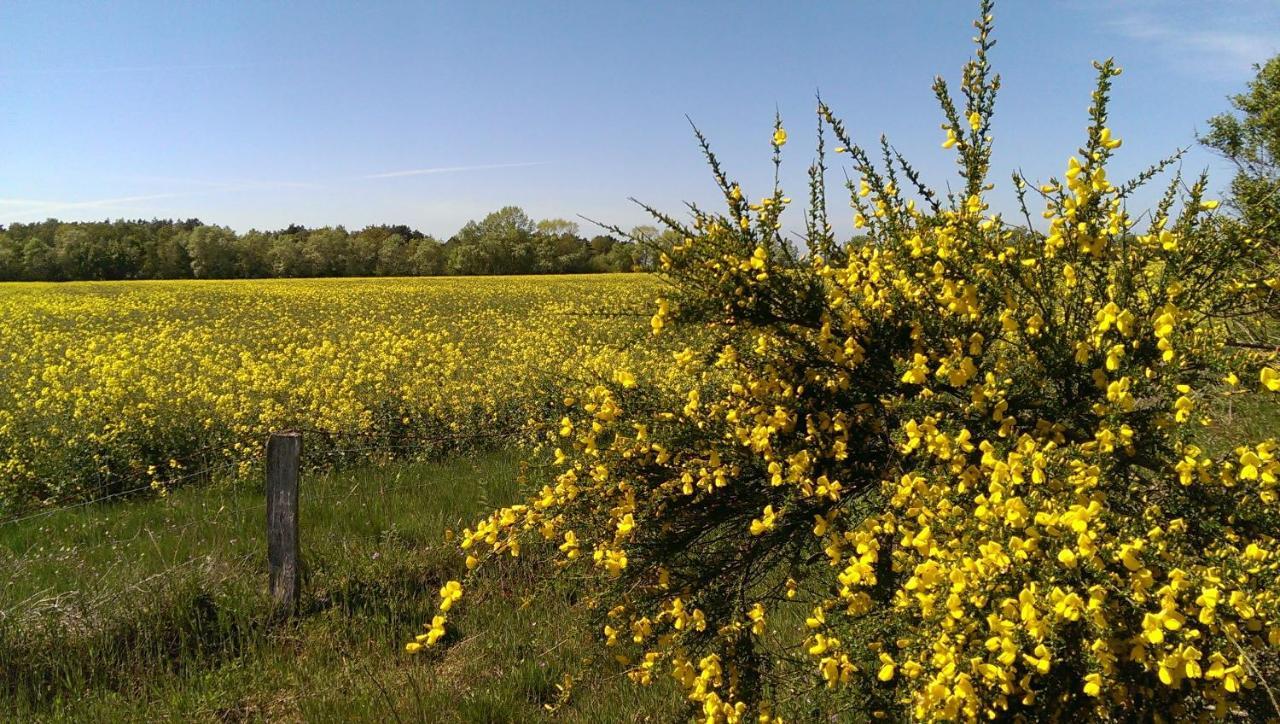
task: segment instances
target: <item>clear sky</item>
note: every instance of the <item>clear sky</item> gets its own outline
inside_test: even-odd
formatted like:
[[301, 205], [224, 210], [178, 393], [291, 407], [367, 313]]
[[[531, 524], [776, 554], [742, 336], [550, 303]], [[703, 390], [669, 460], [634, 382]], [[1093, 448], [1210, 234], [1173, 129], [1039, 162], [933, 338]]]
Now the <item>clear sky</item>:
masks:
[[[792, 139], [785, 149], [784, 183], [800, 202], [811, 152], [817, 90], [866, 145], [874, 145], [882, 131], [940, 187], [954, 178], [954, 162], [941, 147], [940, 116], [928, 85], [938, 72], [954, 83], [969, 53], [976, 2], [932, 0], [797, 2], [618, 2], [607, 0], [564, 2], [84, 2], [4, 0], [0, 13], [0, 223], [62, 219], [196, 217], [238, 229], [404, 222], [442, 238], [500, 205], [519, 204], [535, 218], [585, 216], [628, 227], [646, 220], [629, 195], [679, 213], [682, 201], [710, 202], [715, 194], [684, 117], [688, 115], [708, 134], [727, 167], [753, 197], [766, 193], [770, 176], [768, 138], [775, 108], [781, 112]], [[1280, 3], [1275, 0], [1003, 1], [996, 7], [998, 44], [992, 58], [1004, 81], [996, 116], [995, 208], [1010, 211], [1008, 172], [1019, 166], [1032, 179], [1060, 173], [1067, 156], [1081, 144], [1093, 74], [1090, 60], [1114, 56], [1126, 71], [1118, 80], [1111, 125], [1125, 141], [1111, 178], [1118, 180], [1177, 148], [1194, 145], [1195, 134], [1252, 75], [1251, 65], [1280, 51]], [[1195, 148], [1183, 163], [1189, 173], [1210, 168], [1217, 189], [1226, 185], [1229, 168]]]

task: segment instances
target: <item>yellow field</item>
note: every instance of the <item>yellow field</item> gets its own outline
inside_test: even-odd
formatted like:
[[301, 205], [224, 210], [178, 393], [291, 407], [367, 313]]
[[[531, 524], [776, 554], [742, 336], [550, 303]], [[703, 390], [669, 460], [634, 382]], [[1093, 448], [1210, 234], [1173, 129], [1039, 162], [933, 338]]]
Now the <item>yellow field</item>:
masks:
[[613, 368], [617, 353], [646, 338], [658, 282], [642, 274], [609, 276], [101, 283], [0, 285], [0, 509], [6, 513], [176, 479], [200, 469], [246, 463], [259, 453], [264, 435], [274, 429], [298, 427], [364, 435], [379, 446], [510, 429], [553, 400], [564, 379], [590, 377], [591, 356]]

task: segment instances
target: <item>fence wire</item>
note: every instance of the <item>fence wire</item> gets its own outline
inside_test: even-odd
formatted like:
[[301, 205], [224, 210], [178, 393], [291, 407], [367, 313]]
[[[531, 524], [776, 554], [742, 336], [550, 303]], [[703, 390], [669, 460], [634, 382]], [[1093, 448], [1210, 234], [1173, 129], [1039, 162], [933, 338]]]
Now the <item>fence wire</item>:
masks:
[[[442, 447], [455, 443], [509, 441], [528, 435], [530, 429], [524, 425], [480, 432], [417, 435], [400, 432], [347, 431], [306, 428], [295, 430], [304, 434], [303, 469], [340, 469], [342, 462], [368, 460], [382, 453], [404, 458], [419, 452], [440, 452]], [[200, 552], [119, 588], [102, 584], [120, 573], [120, 561], [93, 572], [78, 590], [55, 594], [50, 586], [0, 608], [0, 621], [30, 615], [35, 611], [65, 608], [68, 601], [79, 599], [73, 606], [79, 615], [95, 612], [159, 579], [170, 578], [202, 561], [235, 567], [255, 557], [266, 557], [265, 539], [262, 550], [226, 558], [211, 551]], [[75, 557], [85, 560], [104, 549], [128, 549], [144, 538], [167, 537], [196, 523], [222, 525], [243, 524], [247, 513], [265, 516], [266, 496], [259, 492], [259, 497], [243, 500], [210, 501], [197, 498], [185, 499], [166, 509], [165, 519], [155, 524], [150, 520], [140, 520], [132, 534], [113, 538], [113, 530], [106, 527], [89, 533], [99, 539], [74, 548]], [[209, 478], [252, 462], [265, 462], [265, 439], [252, 457], [210, 466], [62, 506], [54, 507], [0, 521], [0, 529], [95, 505], [117, 501], [160, 487], [169, 488], [197, 478]], [[301, 500], [302, 508], [346, 503], [366, 497], [372, 503], [391, 493], [432, 487], [441, 484], [429, 476], [409, 476], [392, 482], [333, 486], [305, 491]], [[33, 567], [60, 557], [67, 551], [38, 552], [35, 541], [25, 553], [14, 552], [7, 567], [7, 589]], [[393, 526], [343, 534], [354, 543], [365, 544], [398, 536], [405, 532]], [[182, 535], [171, 546], [178, 550], [201, 544]], [[229, 498], [244, 495], [244, 488], [234, 484], [228, 488]], [[236, 443], [207, 447], [202, 450], [224, 453]], [[320, 436], [320, 444], [305, 445], [306, 436]], [[309, 447], [315, 451], [309, 455], [304, 451]]]
[[[464, 433], [450, 433], [429, 435], [410, 433], [403, 431], [348, 431], [306, 427], [291, 428], [293, 431], [322, 436], [333, 442], [351, 440], [371, 441], [371, 444], [342, 447], [322, 447], [318, 454], [304, 457], [304, 467], [315, 468], [318, 461], [332, 461], [335, 457], [383, 452], [436, 451], [437, 447], [449, 443], [504, 440], [511, 441], [528, 433], [523, 425], [503, 429]], [[265, 447], [265, 438], [256, 445], [248, 446], [259, 451], [250, 456], [191, 472], [64, 505], [46, 508], [30, 513], [0, 520], [0, 528], [49, 516], [66, 511], [129, 497], [159, 487], [166, 488], [191, 479], [208, 476], [259, 460]], [[221, 454], [233, 448], [246, 446], [243, 441], [205, 446], [184, 457], [212, 452]], [[100, 480], [123, 480], [126, 476], [121, 473], [107, 473]], [[39, 484], [50, 484], [55, 481], [43, 480]]]

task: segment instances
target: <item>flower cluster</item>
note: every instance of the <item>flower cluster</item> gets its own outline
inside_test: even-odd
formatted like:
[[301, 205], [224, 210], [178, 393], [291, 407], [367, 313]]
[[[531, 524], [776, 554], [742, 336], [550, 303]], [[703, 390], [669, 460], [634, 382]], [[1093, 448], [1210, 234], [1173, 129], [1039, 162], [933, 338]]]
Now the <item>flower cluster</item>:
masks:
[[[1037, 186], [1014, 176], [1024, 226], [989, 212], [990, 121], [999, 80], [990, 70], [992, 10], [986, 2], [977, 24], [977, 54], [964, 68], [962, 109], [941, 79], [934, 86], [946, 119], [942, 146], [957, 155], [962, 183], [945, 197], [922, 184], [915, 169], [885, 142], [883, 163], [874, 163], [827, 107], [819, 105], [820, 136], [806, 221], [810, 254], [798, 258], [781, 237], [779, 216], [790, 200], [778, 189], [754, 203], [702, 143], [729, 210], [719, 215], [696, 209], [691, 226], [659, 214], [682, 238], [661, 256], [673, 292], [660, 300], [651, 330], [689, 345], [669, 357], [679, 383], [653, 384], [635, 369], [573, 391], [555, 433], [558, 477], [524, 504], [502, 509], [463, 534], [469, 568], [538, 543], [589, 585], [603, 643], [641, 684], [672, 676], [705, 721], [777, 721], [859, 711], [921, 720], [1083, 715], [1132, 719], [1253, 716], [1274, 712], [1280, 638], [1280, 460], [1274, 440], [1218, 442], [1214, 417], [1234, 395], [1271, 395], [1279, 386], [1276, 357], [1231, 344], [1246, 326], [1263, 332], [1280, 293], [1274, 253], [1215, 212], [1201, 177], [1184, 194], [1178, 177], [1149, 216], [1131, 214], [1125, 201], [1168, 164], [1117, 186], [1107, 176], [1107, 163], [1122, 141], [1108, 125], [1107, 104], [1118, 67], [1100, 62], [1086, 142], [1057, 177]], [[852, 165], [849, 199], [860, 237], [837, 244], [826, 207], [824, 136], [829, 130]], [[787, 135], [778, 122], [770, 139], [776, 164]]]

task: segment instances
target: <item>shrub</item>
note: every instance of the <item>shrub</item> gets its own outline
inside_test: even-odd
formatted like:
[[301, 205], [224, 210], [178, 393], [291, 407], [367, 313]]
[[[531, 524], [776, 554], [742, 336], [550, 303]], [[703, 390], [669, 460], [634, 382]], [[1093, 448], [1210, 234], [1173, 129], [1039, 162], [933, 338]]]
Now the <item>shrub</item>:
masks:
[[[1216, 219], [1203, 176], [1184, 189], [1177, 175], [1145, 222], [1125, 207], [1133, 191], [1170, 165], [1167, 160], [1121, 186], [1107, 179], [1106, 165], [1120, 142], [1107, 126], [1107, 103], [1118, 67], [1101, 61], [1084, 143], [1063, 176], [1036, 187], [1015, 174], [1022, 224], [988, 213], [990, 126], [999, 79], [990, 70], [992, 4], [984, 1], [958, 104], [941, 78], [933, 85], [944, 116], [945, 147], [957, 153], [961, 183], [957, 192], [935, 193], [886, 141], [879, 164], [850, 139], [842, 123], [822, 103], [806, 224], [809, 253], [799, 258], [783, 240], [780, 218], [789, 201], [779, 188], [753, 204], [699, 137], [728, 209], [717, 214], [694, 207], [691, 225], [654, 212], [682, 240], [662, 252], [662, 269], [671, 287], [651, 321], [655, 335], [685, 330], [688, 347], [672, 355], [682, 387], [652, 384], [657, 371], [623, 369], [566, 397], [555, 457], [563, 472], [525, 504], [498, 510], [462, 535], [468, 568], [539, 545], [559, 559], [564, 578], [585, 587], [603, 639], [639, 684], [673, 675], [707, 721], [874, 714], [920, 719], [1082, 715], [1134, 719], [1271, 713], [1280, 644], [1280, 512], [1275, 441], [1238, 441], [1224, 450], [1198, 441], [1222, 399], [1258, 387], [1280, 390], [1274, 358], [1230, 343], [1241, 325], [1257, 327], [1275, 308], [1280, 279], [1265, 272], [1274, 252]], [[824, 200], [825, 137], [830, 133], [851, 162], [850, 202], [862, 236], [837, 244]], [[447, 586], [430, 642], [439, 640], [462, 589]], [[778, 120], [772, 138], [775, 166], [788, 136]], [[1043, 202], [1043, 231], [1032, 222], [1030, 207]]]

